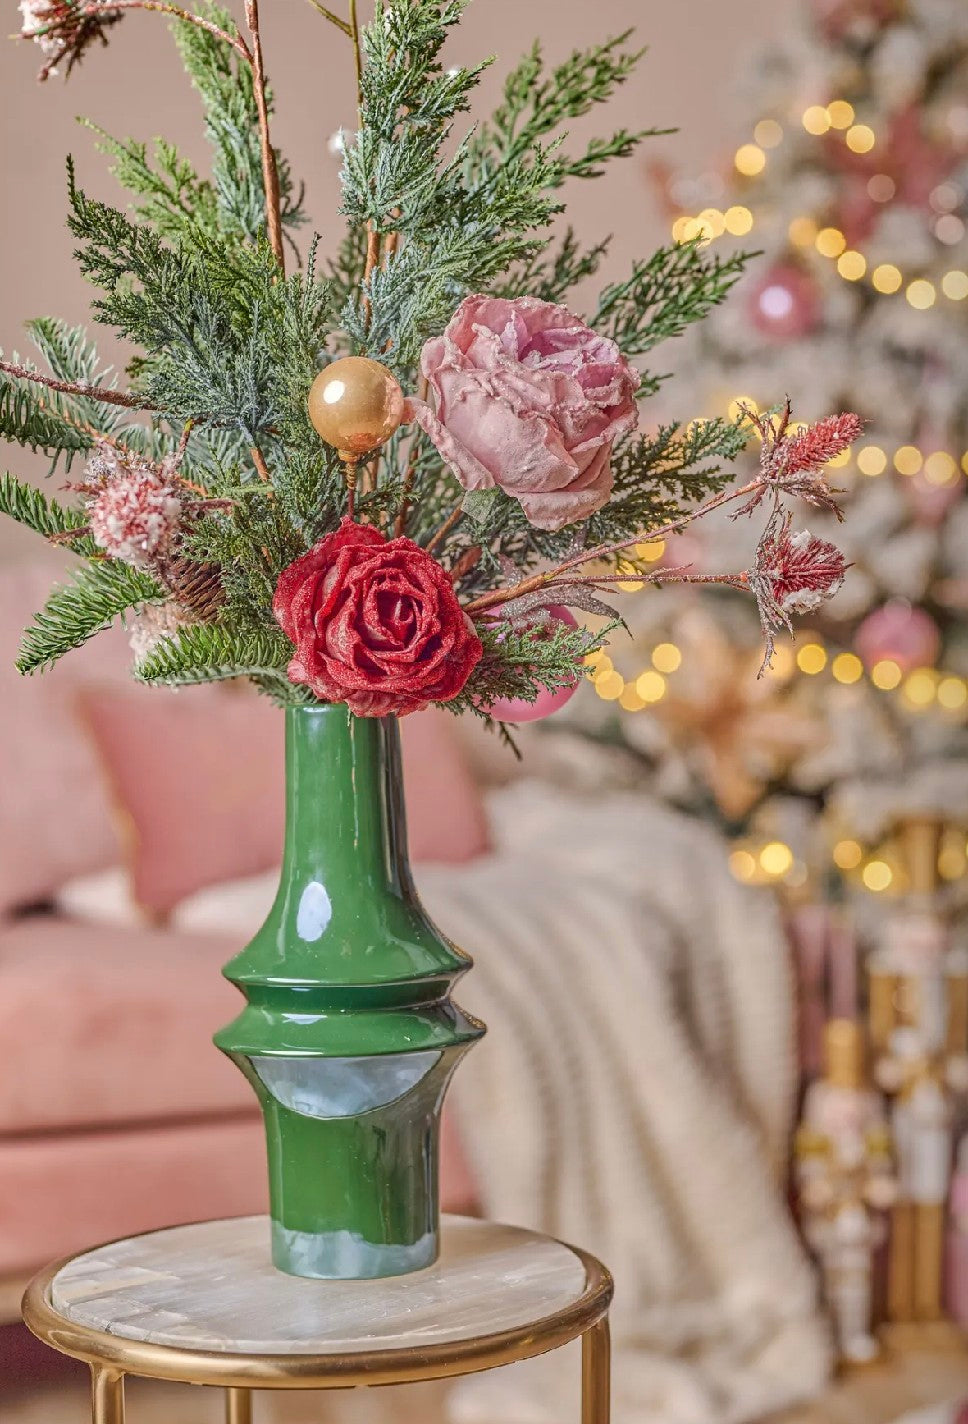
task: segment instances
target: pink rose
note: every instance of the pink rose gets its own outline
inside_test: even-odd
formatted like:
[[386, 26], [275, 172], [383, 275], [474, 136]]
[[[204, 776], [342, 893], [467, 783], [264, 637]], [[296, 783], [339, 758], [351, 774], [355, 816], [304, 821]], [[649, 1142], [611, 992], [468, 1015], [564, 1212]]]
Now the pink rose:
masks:
[[612, 340], [597, 335], [566, 308], [528, 297], [512, 300], [473, 295], [462, 302], [443, 335], [425, 343], [420, 366], [435, 396], [435, 411], [422, 401], [408, 401], [408, 416], [423, 428], [466, 490], [500, 488], [519, 500], [530, 523], [552, 531], [589, 516], [608, 502], [613, 485], [611, 458], [615, 438], [637, 427], [638, 415], [635, 394], [641, 378]]

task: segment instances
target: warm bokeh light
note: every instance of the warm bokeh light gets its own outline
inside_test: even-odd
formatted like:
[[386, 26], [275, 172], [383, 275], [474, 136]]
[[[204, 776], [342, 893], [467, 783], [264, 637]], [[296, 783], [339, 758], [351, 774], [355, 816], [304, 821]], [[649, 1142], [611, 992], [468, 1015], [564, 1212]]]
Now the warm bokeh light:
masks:
[[940, 450], [928, 455], [924, 463], [924, 474], [927, 481], [935, 486], [943, 486], [951, 483], [958, 475], [957, 463], [951, 454], [946, 451]]
[[762, 172], [766, 164], [766, 155], [763, 149], [757, 145], [752, 143], [743, 145], [737, 150], [734, 160], [735, 166], [739, 173], [745, 176], [755, 176]]
[[923, 456], [920, 450], [912, 445], [904, 445], [897, 449], [894, 456], [894, 466], [898, 473], [905, 476], [913, 476], [921, 470], [923, 463]]
[[901, 683], [903, 672], [897, 663], [889, 659], [884, 659], [875, 663], [870, 672], [871, 680], [877, 689], [889, 691], [894, 689]]
[[759, 853], [759, 862], [761, 867], [769, 876], [781, 876], [785, 874], [792, 868], [794, 859], [791, 848], [782, 842], [776, 841], [765, 845]]
[[866, 258], [857, 250], [847, 250], [838, 258], [837, 265], [839, 274], [845, 279], [851, 281], [858, 281], [865, 275], [867, 268]]
[[654, 648], [651, 660], [654, 668], [661, 673], [667, 674], [675, 672], [682, 664], [682, 653], [676, 645], [671, 643], [661, 643]]
[[635, 684], [636, 690], [645, 703], [653, 703], [662, 699], [666, 691], [666, 680], [659, 672], [652, 670], [647, 670], [637, 678]]
[[864, 885], [873, 892], [878, 893], [888, 890], [894, 879], [892, 868], [884, 861], [875, 859], [868, 862], [863, 868], [862, 877]]
[[725, 230], [725, 216], [718, 208], [708, 207], [699, 213], [697, 219], [701, 234], [705, 239], [710, 240], [721, 236]]
[[845, 130], [853, 124], [855, 116], [854, 107], [846, 100], [834, 100], [827, 107], [826, 111], [830, 126], [839, 130]]
[[618, 672], [613, 670], [596, 673], [593, 680], [595, 689], [599, 697], [607, 701], [620, 699], [626, 685], [624, 679]]
[[815, 136], [820, 136], [826, 133], [832, 125], [826, 107], [819, 105], [811, 105], [804, 112], [802, 116], [802, 123], [805, 130]]
[[872, 201], [879, 203], [886, 203], [892, 200], [896, 192], [896, 184], [893, 178], [886, 174], [880, 173], [872, 175], [867, 184], [867, 191]]
[[797, 650], [796, 660], [799, 670], [808, 675], [817, 675], [827, 666], [828, 656], [824, 647], [818, 643], [812, 642], [804, 645]]
[[753, 878], [757, 870], [757, 863], [755, 857], [747, 850], [740, 849], [732, 852], [729, 857], [729, 869], [736, 879], [743, 881], [748, 881]]
[[914, 671], [907, 677], [904, 683], [904, 693], [908, 700], [916, 707], [927, 707], [935, 700], [937, 681], [932, 669], [922, 668]]
[[642, 710], [646, 704], [639, 694], [634, 684], [630, 683], [626, 685], [619, 699], [619, 704], [625, 711], [634, 712]]
[[806, 247], [812, 245], [815, 241], [818, 230], [816, 222], [808, 216], [799, 216], [790, 222], [788, 230], [788, 237], [795, 246]]
[[958, 269], [947, 272], [942, 281], [942, 291], [947, 298], [954, 301], [961, 301], [968, 298], [968, 272]]
[[846, 246], [846, 238], [838, 228], [828, 227], [820, 230], [815, 239], [815, 245], [818, 252], [823, 256], [830, 258], [836, 258], [843, 252]]
[[835, 864], [842, 870], [852, 870], [858, 867], [863, 857], [863, 851], [861, 845], [854, 839], [844, 839], [835, 845], [832, 853]]
[[598, 649], [587, 654], [584, 659], [584, 663], [587, 668], [591, 670], [598, 670], [604, 667], [610, 669], [612, 665], [611, 659], [603, 649]]
[[845, 142], [852, 152], [859, 154], [866, 154], [874, 147], [876, 140], [876, 135], [868, 125], [860, 124], [849, 128], [845, 135]]
[[760, 413], [758, 403], [751, 397], [744, 395], [737, 395], [730, 402], [727, 410], [728, 418], [735, 422], [745, 415], [748, 411], [754, 414]]
[[666, 545], [665, 540], [652, 540], [635, 545], [635, 552], [637, 557], [644, 562], [654, 563], [661, 559], [665, 553]]
[[936, 301], [936, 290], [933, 284], [925, 279], [917, 279], [910, 283], [905, 292], [906, 299], [911, 306], [918, 310], [925, 310], [931, 307]]
[[753, 215], [749, 208], [741, 205], [735, 205], [728, 208], [724, 215], [724, 219], [726, 231], [735, 236], [742, 236], [748, 234], [753, 226]]
[[872, 284], [878, 292], [885, 294], [892, 294], [897, 292], [902, 284], [903, 279], [901, 271], [893, 264], [885, 263], [875, 267], [871, 275]]
[[947, 676], [942, 678], [938, 685], [936, 694], [938, 703], [946, 710], [955, 711], [964, 708], [968, 702], [968, 685], [963, 678], [952, 676]]
[[857, 467], [865, 476], [878, 476], [886, 469], [888, 461], [886, 453], [882, 448], [875, 445], [863, 447], [857, 454]]
[[855, 683], [863, 676], [863, 665], [859, 657], [852, 653], [842, 652], [835, 657], [831, 666], [832, 674], [836, 681], [848, 685]]
[[771, 118], [766, 118], [757, 123], [754, 129], [754, 138], [756, 143], [763, 148], [768, 149], [777, 147], [783, 139], [783, 130], [779, 122]]
[[935, 236], [946, 245], [954, 245], [960, 242], [966, 233], [965, 225], [961, 218], [954, 214], [946, 214], [939, 218], [934, 227]]

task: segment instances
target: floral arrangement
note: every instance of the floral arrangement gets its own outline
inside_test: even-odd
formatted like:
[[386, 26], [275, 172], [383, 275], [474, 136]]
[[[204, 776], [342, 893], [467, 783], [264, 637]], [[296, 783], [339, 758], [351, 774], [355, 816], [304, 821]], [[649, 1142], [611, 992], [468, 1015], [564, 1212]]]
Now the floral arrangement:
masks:
[[[452, 130], [484, 67], [444, 69], [440, 52], [469, 0], [377, 0], [369, 26], [311, 0], [319, 21], [337, 32], [359, 77], [359, 123], [343, 138], [342, 201], [348, 232], [337, 256], [322, 265], [314, 238], [301, 259], [293, 236], [305, 220], [301, 191], [269, 135], [274, 104], [264, 67], [257, 0], [245, 0], [245, 25], [212, 3], [193, 12], [159, 0], [22, 0], [23, 36], [43, 51], [42, 79], [73, 66], [133, 9], [165, 15], [202, 104], [214, 161], [205, 178], [170, 146], [98, 136], [132, 202], [128, 212], [89, 199], [68, 164], [69, 223], [82, 272], [99, 288], [93, 317], [139, 349], [122, 386], [84, 331], [44, 318], [27, 327], [48, 369], [18, 358], [0, 360], [0, 435], [48, 454], [52, 471], [87, 460], [72, 503], [54, 499], [9, 475], [0, 480], [0, 509], [84, 560], [70, 583], [56, 589], [25, 635], [18, 666], [26, 673], [48, 666], [120, 617], [131, 626], [137, 679], [170, 686], [245, 676], [280, 703], [344, 702], [357, 716], [403, 715], [435, 703], [503, 725], [546, 697], [560, 701], [621, 619], [609, 596], [631, 578], [652, 583], [720, 583], [756, 599], [770, 657], [776, 633], [838, 589], [846, 566], [835, 546], [793, 528], [789, 499], [835, 509], [824, 469], [861, 430], [850, 414], [794, 429], [788, 404], [771, 415], [647, 427], [641, 409], [663, 380], [640, 360], [721, 302], [750, 256], [710, 257], [696, 240], [665, 246], [604, 289], [587, 321], [569, 309], [569, 293], [600, 270], [608, 242], [587, 248], [554, 227], [564, 184], [594, 178], [654, 133], [622, 130], [569, 152], [566, 124], [606, 101], [639, 61], [624, 34], [548, 68], [536, 46], [507, 78], [499, 110], [453, 145]], [[644, 560], [640, 548], [737, 499], [740, 513], [767, 512], [747, 568], [717, 575]], [[756, 434], [762, 442], [758, 473], [739, 486], [728, 465]]]

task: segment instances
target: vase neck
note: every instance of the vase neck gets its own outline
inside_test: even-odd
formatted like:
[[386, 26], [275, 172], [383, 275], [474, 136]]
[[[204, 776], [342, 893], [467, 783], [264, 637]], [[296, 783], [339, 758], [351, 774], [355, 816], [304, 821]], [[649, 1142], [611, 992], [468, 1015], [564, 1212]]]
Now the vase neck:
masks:
[[360, 890], [385, 890], [399, 896], [412, 893], [407, 847], [399, 726], [396, 718], [360, 718], [350, 714], [344, 704], [288, 709], [286, 715], [286, 821], [283, 880], [302, 882], [318, 879], [327, 884], [334, 874], [349, 873]]

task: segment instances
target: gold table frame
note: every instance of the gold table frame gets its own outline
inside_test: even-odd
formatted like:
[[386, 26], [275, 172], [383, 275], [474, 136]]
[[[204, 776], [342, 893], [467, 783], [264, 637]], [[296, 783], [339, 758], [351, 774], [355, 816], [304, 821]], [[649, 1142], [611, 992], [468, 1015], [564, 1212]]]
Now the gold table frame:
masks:
[[225, 1424], [252, 1424], [252, 1391], [258, 1389], [326, 1389], [384, 1386], [457, 1377], [502, 1366], [550, 1352], [580, 1337], [582, 1341], [582, 1424], [610, 1424], [610, 1340], [608, 1315], [613, 1293], [611, 1274], [596, 1258], [576, 1247], [567, 1246], [586, 1269], [585, 1291], [570, 1304], [538, 1320], [510, 1330], [427, 1346], [333, 1354], [259, 1354], [199, 1351], [132, 1339], [70, 1321], [51, 1306], [51, 1286], [57, 1274], [76, 1258], [70, 1255], [45, 1269], [32, 1280], [23, 1298], [23, 1319], [33, 1334], [57, 1351], [86, 1363], [91, 1369], [92, 1424], [125, 1424], [124, 1379], [128, 1376], [220, 1387], [225, 1390]]

